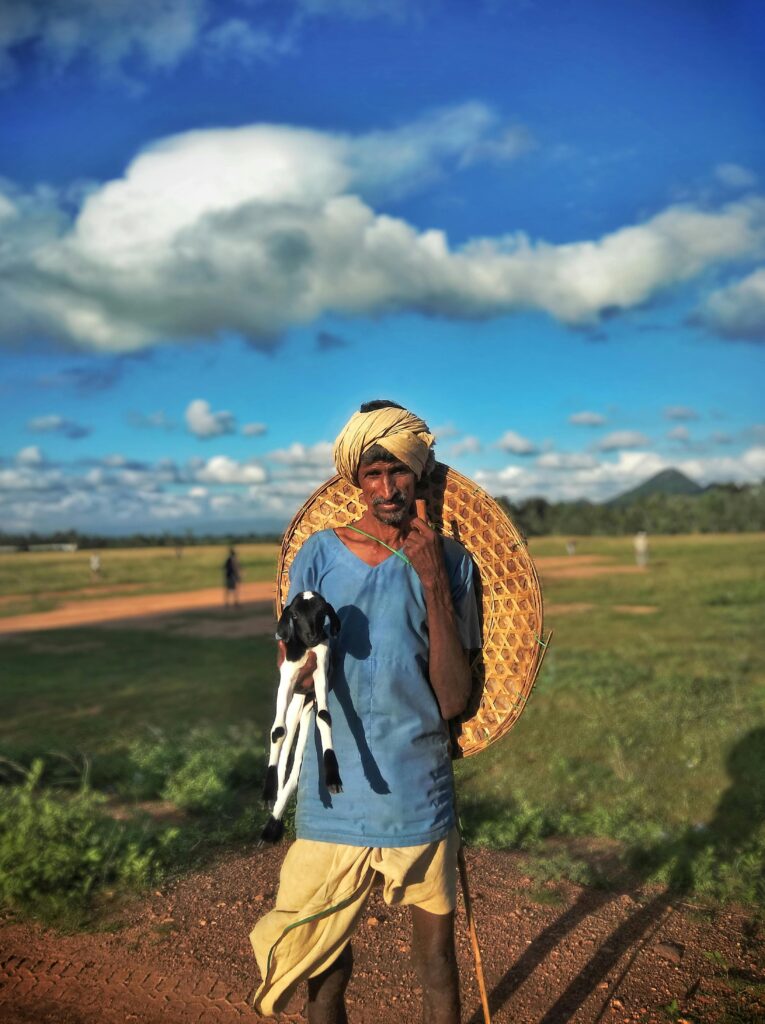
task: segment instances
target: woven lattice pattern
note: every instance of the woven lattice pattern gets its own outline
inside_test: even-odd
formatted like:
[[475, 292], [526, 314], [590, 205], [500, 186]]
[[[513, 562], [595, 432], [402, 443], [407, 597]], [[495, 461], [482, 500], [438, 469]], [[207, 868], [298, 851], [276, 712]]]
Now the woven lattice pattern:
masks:
[[[473, 698], [467, 711], [455, 725], [460, 757], [475, 754], [506, 733], [520, 716], [533, 686], [542, 658], [542, 594], [534, 565], [523, 539], [500, 506], [472, 481], [440, 462], [416, 496], [426, 498], [431, 526], [462, 543], [474, 561], [480, 595], [483, 648], [472, 658]], [[298, 549], [313, 532], [357, 522], [366, 509], [359, 490], [336, 475], [316, 491], [297, 513], [285, 535], [279, 561], [277, 584], [277, 614], [282, 611], [289, 589], [288, 570]]]

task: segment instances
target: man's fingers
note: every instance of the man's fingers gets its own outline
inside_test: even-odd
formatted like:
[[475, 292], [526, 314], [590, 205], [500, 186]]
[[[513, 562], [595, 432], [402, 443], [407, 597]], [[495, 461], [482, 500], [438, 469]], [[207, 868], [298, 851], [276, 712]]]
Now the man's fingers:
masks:
[[410, 520], [410, 526], [416, 530], [418, 534], [425, 536], [434, 532], [428, 524], [420, 518], [415, 517]]

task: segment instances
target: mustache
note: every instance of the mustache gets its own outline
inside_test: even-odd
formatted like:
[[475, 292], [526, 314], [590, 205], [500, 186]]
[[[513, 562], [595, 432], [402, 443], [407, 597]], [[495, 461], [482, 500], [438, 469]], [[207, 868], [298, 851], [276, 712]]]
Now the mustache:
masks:
[[373, 499], [373, 506], [378, 506], [378, 505], [395, 503], [403, 507], [406, 503], [406, 496], [403, 492], [397, 491], [389, 498], [385, 498], [381, 497]]

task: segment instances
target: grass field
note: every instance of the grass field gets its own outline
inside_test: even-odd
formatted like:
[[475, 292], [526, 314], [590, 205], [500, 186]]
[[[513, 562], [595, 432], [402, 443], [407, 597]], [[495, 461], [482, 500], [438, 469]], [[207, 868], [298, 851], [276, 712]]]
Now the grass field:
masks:
[[[554, 638], [529, 707], [506, 739], [456, 766], [461, 813], [468, 841], [531, 850], [530, 868], [542, 877], [563, 873], [585, 882], [612, 881], [627, 868], [632, 879], [660, 881], [705, 898], [765, 903], [765, 659], [760, 638], [765, 580], [762, 535], [652, 537], [650, 567], [642, 573], [542, 580]], [[99, 891], [146, 883], [163, 870], [182, 868], [229, 842], [252, 841], [263, 822], [257, 792], [264, 761], [264, 737], [272, 712], [274, 643], [270, 638], [194, 635], [195, 622], [250, 613], [219, 611], [183, 615], [184, 631], [103, 627], [11, 636], [2, 640], [4, 714], [0, 724], [0, 754], [25, 770], [42, 758], [27, 783], [8, 765], [0, 815], [0, 893], [10, 904], [44, 914], [57, 913], [74, 901], [87, 905]], [[143, 552], [113, 553], [118, 578], [159, 590], [180, 583], [173, 553], [164, 551], [166, 562]], [[187, 549], [182, 587], [209, 585], [223, 559], [222, 549]], [[581, 538], [577, 556], [601, 556], [626, 565], [633, 561], [630, 538]], [[61, 557], [33, 556], [35, 586], [55, 564], [55, 586], [75, 586]], [[272, 578], [275, 549], [241, 549], [246, 571]], [[563, 539], [548, 537], [531, 545], [535, 556], [563, 555]], [[0, 579], [8, 594], [10, 571], [3, 564]], [[65, 838], [66, 858], [55, 844]]]
[[[108, 549], [100, 552], [101, 572], [99, 580], [92, 579], [89, 564], [90, 552], [21, 552], [0, 554], [0, 615], [10, 615], [46, 611], [73, 600], [96, 600], [125, 593], [133, 595], [178, 592], [222, 585], [222, 567], [228, 550], [220, 546], [184, 547], [181, 557], [177, 556], [173, 547], [122, 549]], [[274, 578], [279, 545], [254, 544], [237, 546], [237, 552], [245, 582], [269, 581]]]

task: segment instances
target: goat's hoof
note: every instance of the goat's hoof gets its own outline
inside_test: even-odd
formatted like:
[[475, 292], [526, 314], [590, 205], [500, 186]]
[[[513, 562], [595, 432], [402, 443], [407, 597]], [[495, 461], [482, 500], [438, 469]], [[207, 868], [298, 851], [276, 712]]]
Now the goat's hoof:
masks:
[[267, 822], [260, 836], [259, 846], [266, 843], [274, 844], [280, 841], [284, 832], [284, 826], [282, 821], [271, 816]]
[[326, 788], [330, 793], [335, 794], [342, 792], [342, 783], [339, 772], [339, 768], [336, 756], [333, 750], [329, 749], [324, 752], [323, 762], [324, 770], [324, 777]]
[[278, 779], [276, 766], [269, 766], [267, 770], [263, 788], [262, 797], [265, 804], [268, 809], [272, 809], [276, 800], [278, 792]]

